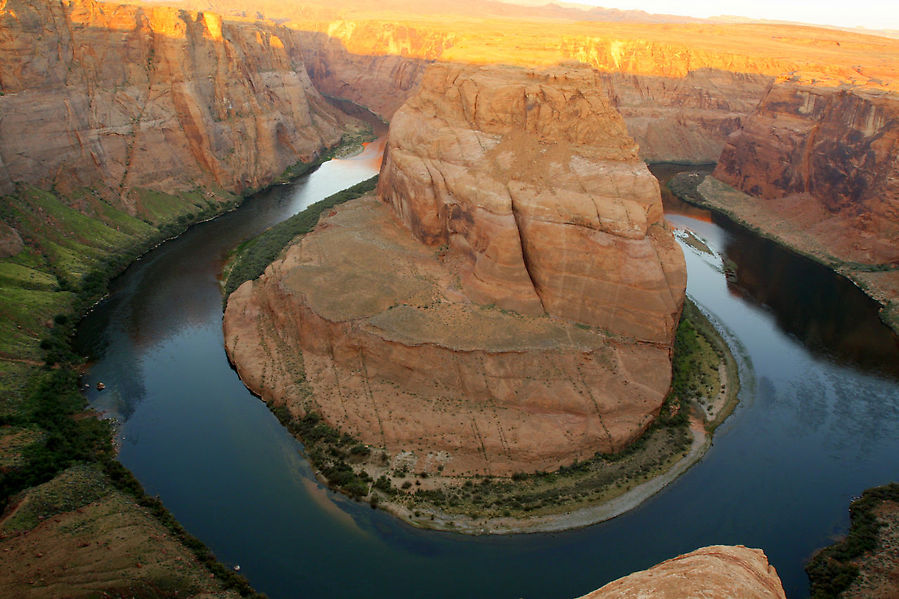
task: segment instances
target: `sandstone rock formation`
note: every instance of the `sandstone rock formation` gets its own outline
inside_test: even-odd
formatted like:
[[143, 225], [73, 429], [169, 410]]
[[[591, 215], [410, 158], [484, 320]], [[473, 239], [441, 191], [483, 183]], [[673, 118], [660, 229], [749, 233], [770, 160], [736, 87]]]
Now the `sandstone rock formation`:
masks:
[[637, 146], [626, 132], [623, 121], [602, 92], [602, 79], [589, 68], [562, 68], [538, 73], [511, 69], [434, 66], [428, 72], [417, 93], [393, 117], [378, 191], [420, 241], [435, 247], [443, 245], [461, 280], [463, 290], [472, 300], [530, 314], [551, 314], [642, 340], [671, 344], [682, 305], [686, 274], [682, 256], [664, 222], [657, 183], [639, 159]]
[[588, 68], [534, 72], [505, 68], [434, 67], [430, 70], [417, 96], [394, 115], [379, 190], [385, 204], [372, 197], [339, 207], [255, 281], [245, 283], [229, 298], [224, 321], [226, 348], [244, 382], [265, 399], [299, 414], [315, 409], [328, 422], [387, 452], [414, 471], [501, 474], [555, 468], [601, 451], [618, 451], [640, 434], [657, 415], [670, 383], [670, 347], [684, 297], [684, 258], [663, 221], [657, 183], [637, 156], [637, 149]]
[[846, 84], [874, 89], [897, 89], [899, 42], [870, 35], [786, 25], [669, 24], [664, 26], [627, 23], [584, 24], [564, 20], [535, 22], [514, 7], [504, 14], [488, 17], [482, 4], [473, 15], [471, 5], [455, 4], [441, 8], [441, 19], [415, 17], [430, 10], [422, 6], [342, 6], [340, 11], [313, 0], [299, 11], [283, 4], [265, 6], [266, 16], [286, 19], [299, 31], [305, 52], [318, 58], [306, 62], [311, 77], [319, 88], [367, 106], [386, 119], [413, 91], [425, 63], [435, 61], [460, 64], [510, 64], [531, 67], [547, 66], [573, 60], [592, 66], [606, 75], [610, 97], [625, 119], [631, 136], [639, 143], [642, 157], [650, 161], [716, 162], [728, 135], [740, 127], [742, 118], [751, 113], [774, 79], [802, 74], [820, 85]]
[[[436, 50], [442, 50], [447, 41], [445, 36], [434, 36], [420, 40], [414, 29], [389, 27], [377, 28], [373, 25], [349, 28], [353, 37], [343, 30], [347, 25], [338, 22], [326, 32], [292, 31], [303, 51], [304, 62], [309, 76], [319, 91], [325, 94], [349, 100], [367, 108], [386, 121], [390, 120], [395, 112], [415, 91], [427, 66], [439, 52], [426, 50], [423, 46], [430, 45]], [[352, 39], [379, 39], [378, 49], [373, 54], [370, 48], [353, 48]], [[403, 50], [414, 46], [420, 55], [411, 56]]]
[[782, 585], [774, 567], [770, 565], [763, 551], [739, 546], [708, 546], [663, 562], [647, 570], [634, 573], [612, 582], [580, 599], [628, 599], [636, 597], [651, 597], [655, 599], [686, 599], [698, 597], [709, 599], [785, 599], [785, 594]]
[[65, 190], [81, 186], [104, 187], [128, 205], [130, 189], [141, 187], [170, 191], [192, 189], [199, 185], [239, 192], [266, 185], [289, 166], [312, 158], [319, 149], [337, 142], [348, 119], [326, 103], [308, 80], [298, 45], [281, 28], [228, 23], [212, 13], [197, 13], [167, 7], [103, 4], [88, 0], [8, 0], [0, 9], [0, 193], [11, 193], [17, 181]]
[[224, 321], [226, 348], [243, 381], [262, 398], [301, 414], [309, 408], [318, 411], [326, 421], [376, 447], [382, 447], [414, 471], [505, 474], [554, 468], [599, 451], [616, 451], [642, 431], [657, 413], [670, 381], [668, 348], [612, 339], [594, 329], [585, 329], [549, 317], [532, 318], [468, 302], [435, 251], [417, 242], [375, 198], [368, 198], [342, 206], [254, 282], [245, 283], [229, 298]]
[[899, 151], [899, 97], [895, 93], [847, 88], [826, 88], [806, 83], [785, 82], [773, 85], [757, 109], [727, 143], [713, 176], [738, 190], [759, 198], [760, 209], [771, 211], [820, 241], [842, 260], [873, 264], [899, 264], [899, 165], [895, 158]]

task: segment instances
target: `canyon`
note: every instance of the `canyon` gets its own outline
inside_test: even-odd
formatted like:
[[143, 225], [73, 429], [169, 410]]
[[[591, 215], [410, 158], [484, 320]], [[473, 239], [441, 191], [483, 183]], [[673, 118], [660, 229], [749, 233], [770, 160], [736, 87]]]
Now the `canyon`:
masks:
[[758, 107], [728, 141], [712, 177], [698, 189], [706, 204], [727, 212], [741, 222], [759, 229], [849, 277], [884, 306], [883, 320], [899, 331], [899, 165], [895, 158], [899, 149], [899, 104], [894, 93], [850, 87], [823, 88], [806, 81], [788, 81], [772, 85]]
[[[363, 4], [344, 10], [319, 2], [296, 9], [275, 4], [250, 17], [245, 6], [220, 2], [222, 18], [198, 4], [181, 7], [6, 0], [0, 8], [0, 191], [6, 196], [0, 232], [0, 257], [32, 272], [25, 291], [57, 296], [27, 318], [5, 310], [4, 337], [22, 339], [32, 353], [3, 353], [3, 373], [25, 378], [43, 336], [72, 304], [59, 263], [31, 268], [51, 254], [30, 227], [50, 228], [97, 262], [149, 238], [145, 226], [210, 217], [249, 193], [301, 169], [360, 125], [325, 101], [330, 95], [357, 103], [395, 124], [380, 195], [336, 210], [259, 280], [231, 298], [246, 304], [229, 343], [248, 385], [299, 413], [308, 408], [311, 389], [326, 419], [356, 432], [369, 444], [400, 450], [393, 459], [424, 472], [501, 474], [553, 467], [627, 445], [652, 422], [667, 389], [671, 346], [682, 294], [683, 265], [673, 258], [652, 181], [638, 161], [720, 162], [714, 176], [700, 188], [707, 201], [819, 258], [856, 281], [889, 309], [898, 296], [895, 120], [899, 43], [883, 38], [795, 26], [692, 23], [589, 23], [564, 14], [538, 23], [513, 10], [481, 19], [460, 7], [452, 19], [438, 18], [427, 3], [397, 19], [395, 3], [375, 12]], [[636, 258], [652, 266], [616, 272], [616, 280], [585, 276], [565, 254], [597, 238], [619, 248], [605, 262]], [[565, 111], [573, 95], [546, 93], [548, 76], [590, 89], [577, 110], [599, 110], [614, 134], [584, 155], [558, 142], [596, 137], [589, 120]], [[597, 195], [627, 197], [582, 214], [545, 192], [556, 181], [568, 191], [599, 185], [599, 178], [577, 167], [590, 162], [613, 184]], [[512, 93], [497, 92], [494, 82], [459, 65], [489, 63], [546, 69]], [[348, 283], [370, 285], [384, 295], [368, 306], [359, 296], [332, 298], [325, 291], [344, 292]], [[104, 224], [104, 243], [84, 249], [84, 216]], [[602, 308], [577, 303], [580, 284], [604, 298]], [[451, 109], [437, 101], [453, 77], [462, 77]], [[65, 218], [46, 215], [47, 197], [58, 197], [66, 207]], [[546, 169], [534, 166], [547, 141], [555, 144]], [[133, 500], [115, 497], [119, 513], [139, 513]], [[9, 207], [33, 212], [34, 222], [10, 218]], [[365, 271], [392, 271], [395, 278], [372, 280]], [[555, 131], [550, 123], [560, 113], [571, 127]], [[466, 102], [484, 96], [499, 111]], [[405, 396], [394, 387], [400, 377], [412, 386]], [[12, 542], [27, 548], [30, 538], [20, 531]], [[514, 383], [529, 389], [521, 398], [507, 389]], [[549, 242], [571, 230], [562, 248]], [[335, 255], [335, 242], [349, 247], [346, 256]], [[498, 178], [525, 173], [515, 185]], [[425, 397], [422, 413], [407, 409]], [[267, 298], [249, 297], [255, 285]], [[4, 439], [22, 436], [4, 427]], [[466, 434], [458, 441], [459, 414]]]

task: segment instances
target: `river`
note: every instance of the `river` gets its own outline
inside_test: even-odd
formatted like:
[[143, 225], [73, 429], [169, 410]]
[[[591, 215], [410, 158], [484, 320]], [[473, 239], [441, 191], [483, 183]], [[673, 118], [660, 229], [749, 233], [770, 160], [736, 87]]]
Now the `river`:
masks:
[[[688, 229], [706, 241], [711, 254], [683, 244], [688, 266], [688, 294], [724, 328], [737, 350], [745, 377], [739, 408], [719, 429], [705, 458], [662, 492], [634, 510], [609, 522], [566, 533], [475, 538], [414, 529], [381, 512], [329, 492], [314, 480], [299, 443], [283, 429], [261, 401], [247, 391], [226, 359], [221, 330], [222, 302], [217, 277], [230, 248], [319, 199], [371, 176], [377, 171], [383, 141], [370, 144], [359, 157], [331, 161], [293, 184], [275, 187], [248, 200], [238, 210], [202, 224], [154, 250], [112, 282], [110, 296], [80, 324], [76, 344], [92, 363], [86, 379], [90, 404], [119, 420], [120, 459], [153, 495], [157, 494], [188, 531], [203, 540], [226, 564], [237, 564], [254, 587], [272, 597], [408, 597], [575, 598], [625, 574], [708, 544], [741, 544], [764, 549], [792, 598], [809, 594], [803, 564], [812, 551], [848, 529], [848, 502], [865, 488], [899, 479], [899, 342], [877, 319], [875, 305], [850, 284], [817, 265], [705, 213], [666, 197], [666, 212], [682, 238]], [[659, 165], [655, 174], [664, 178], [679, 168]], [[104, 392], [94, 391], [97, 380], [106, 383]]]

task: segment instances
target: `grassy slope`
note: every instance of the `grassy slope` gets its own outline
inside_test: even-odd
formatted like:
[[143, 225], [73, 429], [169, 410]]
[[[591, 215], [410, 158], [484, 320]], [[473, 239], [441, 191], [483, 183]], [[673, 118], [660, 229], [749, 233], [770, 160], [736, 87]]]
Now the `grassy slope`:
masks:
[[[69, 341], [76, 317], [104, 294], [108, 280], [157, 243], [184, 230], [190, 223], [209, 218], [238, 204], [239, 197], [198, 191], [178, 196], [147, 190], [138, 190], [136, 216], [122, 212], [88, 189], [64, 198], [45, 190], [23, 186], [15, 196], [0, 197], [0, 219], [18, 231], [26, 245], [18, 254], [0, 259], [0, 502], [6, 510], [0, 529], [0, 542], [4, 547], [3, 569], [14, 574], [3, 586], [19, 584], [34, 557], [29, 547], [68, 545], [80, 538], [67, 528], [42, 525], [50, 517], [56, 522], [73, 518], [73, 509], [101, 510], [89, 519], [92, 532], [84, 538], [118, 539], [119, 525], [137, 545], [123, 550], [139, 564], [161, 549], [175, 547], [190, 557], [179, 562], [177, 572], [166, 565], [150, 568], [123, 566], [98, 554], [85, 566], [91, 573], [82, 581], [67, 580], [62, 570], [56, 574], [36, 576], [28, 592], [49, 595], [63, 591], [77, 595], [100, 590], [114, 594], [140, 588], [141, 597], [170, 596], [176, 590], [186, 593], [212, 592], [250, 595], [254, 593], [244, 579], [218, 563], [204, 545], [187, 534], [156, 500], [147, 497], [135, 479], [115, 460], [109, 423], [91, 416], [77, 387], [80, 360], [70, 352]], [[81, 497], [82, 486], [64, 478], [86, 467], [91, 471], [89, 478], [104, 492], [88, 499]], [[41, 507], [39, 517], [27, 516], [38, 503]], [[63, 565], [71, 556], [61, 555]]]
[[[113, 457], [112, 432], [107, 423], [91, 416], [77, 385], [81, 359], [72, 354], [69, 341], [77, 318], [106, 292], [107, 282], [153, 246], [184, 231], [191, 224], [209, 219], [240, 204], [240, 197], [223, 192], [198, 189], [176, 195], [148, 189], [133, 189], [133, 216], [108, 203], [93, 189], [80, 189], [66, 196], [24, 185], [13, 195], [0, 197], [0, 220], [17, 231], [26, 245], [19, 253], [0, 259], [0, 507], [8, 516], [46, 484], [51, 485], [68, 470], [92, 463], [114, 490], [114, 502], [140, 521], [138, 512], [146, 512], [193, 554], [199, 572], [188, 573], [191, 581], [199, 576], [206, 582], [196, 588], [192, 584], [179, 587], [158, 571], [162, 578], [150, 580], [145, 569], [139, 578], [148, 589], [142, 596], [167, 596], [172, 589], [190, 592], [256, 594], [243, 577], [223, 567], [201, 542], [187, 534], [158, 501], [145, 495], [139, 483]], [[296, 163], [278, 179], [280, 183], [305, 173], [334, 156], [351, 150], [374, 137], [370, 129], [345, 134], [339, 144], [307, 163]], [[38, 542], [51, 532], [38, 527], [28, 531], [0, 530], [0, 544], [13, 543], [39, 529]], [[124, 574], [95, 582], [115, 594], [129, 577]], [[347, 189], [321, 203], [319, 211], [361, 194]], [[59, 493], [75, 492], [77, 486], [56, 486]], [[58, 510], [68, 509], [71, 498], [62, 497]], [[310, 226], [299, 220], [287, 226]], [[7, 565], [14, 570], [21, 565], [10, 561]]]

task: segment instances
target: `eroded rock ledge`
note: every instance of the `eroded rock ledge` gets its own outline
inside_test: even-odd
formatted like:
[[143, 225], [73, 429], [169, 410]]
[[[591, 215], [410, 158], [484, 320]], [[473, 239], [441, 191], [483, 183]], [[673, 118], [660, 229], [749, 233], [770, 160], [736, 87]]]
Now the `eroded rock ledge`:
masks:
[[899, 94], [846, 87], [837, 89], [800, 82], [787, 82], [772, 86], [757, 108], [730, 139], [714, 172], [715, 177], [740, 191], [756, 197], [761, 207], [792, 221], [844, 260], [868, 264], [899, 264], [899, 163], [895, 160], [899, 149]]
[[784, 599], [785, 595], [781, 582], [774, 567], [770, 565], [763, 551], [742, 546], [708, 546], [665, 561], [647, 570], [636, 572], [612, 582], [580, 599], [611, 599], [639, 597], [651, 597], [655, 599], [683, 599], [697, 597], [709, 598]]
[[899, 162], [899, 97], [895, 92], [848, 87], [825, 87], [798, 79], [773, 85], [754, 113], [730, 139], [712, 176], [698, 188], [704, 203], [847, 276], [883, 306], [882, 319], [899, 332]]
[[682, 254], [664, 223], [657, 184], [640, 160], [619, 116], [593, 88], [599, 81], [590, 70], [532, 72], [518, 69], [434, 67], [418, 96], [397, 113], [391, 128], [379, 191], [383, 202], [371, 196], [339, 207], [257, 279], [244, 284], [229, 299], [224, 322], [226, 349], [246, 384], [268, 401], [288, 407], [296, 416], [314, 409], [331, 425], [387, 452], [392, 463], [419, 472], [508, 474], [552, 469], [602, 452], [619, 451], [644, 431], [657, 415], [669, 386], [671, 342], [684, 300], [685, 270]]

